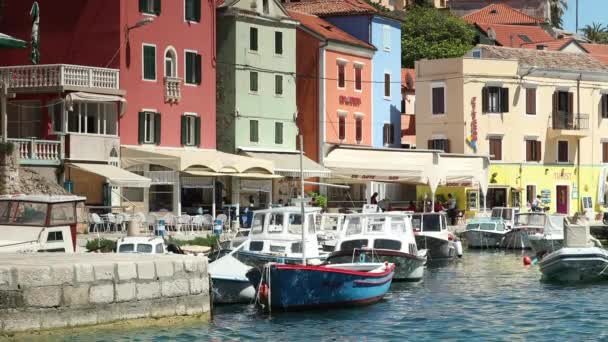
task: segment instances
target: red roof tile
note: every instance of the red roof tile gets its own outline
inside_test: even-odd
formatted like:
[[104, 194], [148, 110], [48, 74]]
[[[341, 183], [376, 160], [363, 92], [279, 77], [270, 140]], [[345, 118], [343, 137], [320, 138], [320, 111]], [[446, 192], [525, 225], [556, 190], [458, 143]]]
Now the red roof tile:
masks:
[[292, 10], [288, 10], [289, 15], [294, 19], [298, 20], [303, 26], [328, 40], [340, 41], [345, 43], [375, 50], [375, 47], [365, 42], [354, 37], [328, 22], [314, 15], [304, 13]]
[[520, 47], [526, 44], [536, 42], [543, 42], [555, 40], [555, 39], [540, 26], [511, 25], [481, 24], [479, 23], [476, 25], [486, 33], [491, 29], [495, 32], [496, 37], [495, 39], [498, 44], [502, 46], [513, 47]]
[[411, 90], [415, 90], [415, 84], [416, 78], [415, 69], [411, 69], [403, 68], [401, 70], [401, 84], [402, 88], [403, 88]]
[[608, 55], [608, 44], [599, 44], [585, 43], [581, 43], [581, 44], [590, 54], [595, 55]]
[[565, 39], [554, 39], [546, 41], [538, 41], [526, 44], [521, 45], [522, 48], [538, 49], [537, 48], [538, 45], [543, 45], [545, 48], [545, 50], [557, 51], [561, 51], [567, 44], [571, 43], [574, 39], [572, 38], [567, 38]]
[[533, 17], [509, 6], [504, 4], [491, 4], [477, 11], [470, 13], [462, 18], [469, 23], [503, 24], [520, 24], [536, 25], [544, 22], [544, 19]]
[[608, 55], [591, 55], [593, 58], [606, 65], [608, 65]]
[[284, 4], [287, 9], [319, 16], [335, 16], [359, 14], [376, 14], [379, 12], [374, 7], [361, 0], [306, 0], [306, 1], [286, 3]]

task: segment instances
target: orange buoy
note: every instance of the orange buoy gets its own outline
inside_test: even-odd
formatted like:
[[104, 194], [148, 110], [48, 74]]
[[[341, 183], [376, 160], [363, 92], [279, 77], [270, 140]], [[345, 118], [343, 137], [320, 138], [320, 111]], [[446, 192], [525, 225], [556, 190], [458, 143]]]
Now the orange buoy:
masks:
[[528, 256], [524, 256], [523, 258], [523, 262], [524, 266], [528, 266], [531, 265], [532, 261], [530, 257]]
[[266, 283], [262, 283], [259, 288], [259, 299], [260, 297], [261, 301], [266, 302], [268, 298], [268, 294], [269, 290], [268, 286]]

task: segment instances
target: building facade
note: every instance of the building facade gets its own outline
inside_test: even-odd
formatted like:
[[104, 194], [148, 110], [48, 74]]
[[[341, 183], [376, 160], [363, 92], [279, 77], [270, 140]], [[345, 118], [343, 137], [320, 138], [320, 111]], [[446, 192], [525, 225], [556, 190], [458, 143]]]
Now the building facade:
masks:
[[416, 148], [416, 131], [415, 108], [416, 95], [415, 94], [415, 69], [407, 69], [403, 68], [401, 72], [401, 130], [401, 146], [407, 148]]
[[[423, 60], [416, 63], [417, 89], [417, 140], [419, 145], [426, 144], [430, 148], [456, 153], [490, 155], [492, 160], [486, 206], [510, 206], [526, 208], [538, 195], [551, 212], [571, 214], [578, 212], [598, 212], [605, 203], [604, 193], [608, 155], [608, 94], [608, 69], [589, 55], [480, 45], [475, 56], [438, 60]], [[459, 201], [467, 204], [467, 209], [474, 211], [483, 205], [475, 186], [464, 185], [457, 192]]]

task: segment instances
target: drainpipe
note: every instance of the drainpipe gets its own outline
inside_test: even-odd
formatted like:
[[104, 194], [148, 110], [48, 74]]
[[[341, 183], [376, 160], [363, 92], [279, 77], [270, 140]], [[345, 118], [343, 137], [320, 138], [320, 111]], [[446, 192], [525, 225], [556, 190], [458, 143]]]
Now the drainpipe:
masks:
[[[319, 129], [318, 136], [318, 160], [320, 165], [324, 165], [324, 160], [326, 133], [326, 106], [325, 108], [326, 100], [326, 86], [325, 71], [326, 69], [325, 52], [329, 43], [327, 40], [319, 46], [319, 61], [318, 96], [318, 111], [319, 109], [318, 118]], [[319, 191], [322, 195], [327, 196], [327, 190], [326, 186], [320, 186]]]

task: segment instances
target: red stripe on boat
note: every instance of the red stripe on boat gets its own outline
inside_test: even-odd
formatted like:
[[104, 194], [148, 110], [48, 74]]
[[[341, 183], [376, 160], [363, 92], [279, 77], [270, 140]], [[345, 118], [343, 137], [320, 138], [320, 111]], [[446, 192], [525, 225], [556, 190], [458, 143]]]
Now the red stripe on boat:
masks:
[[327, 272], [345, 274], [350, 275], [354, 275], [366, 277], [372, 277], [377, 278], [384, 277], [394, 271], [394, 264], [390, 264], [383, 272], [375, 273], [360, 271], [356, 271], [320, 266], [297, 265], [281, 264], [272, 265], [277, 269], [284, 270], [291, 270], [314, 271]]

